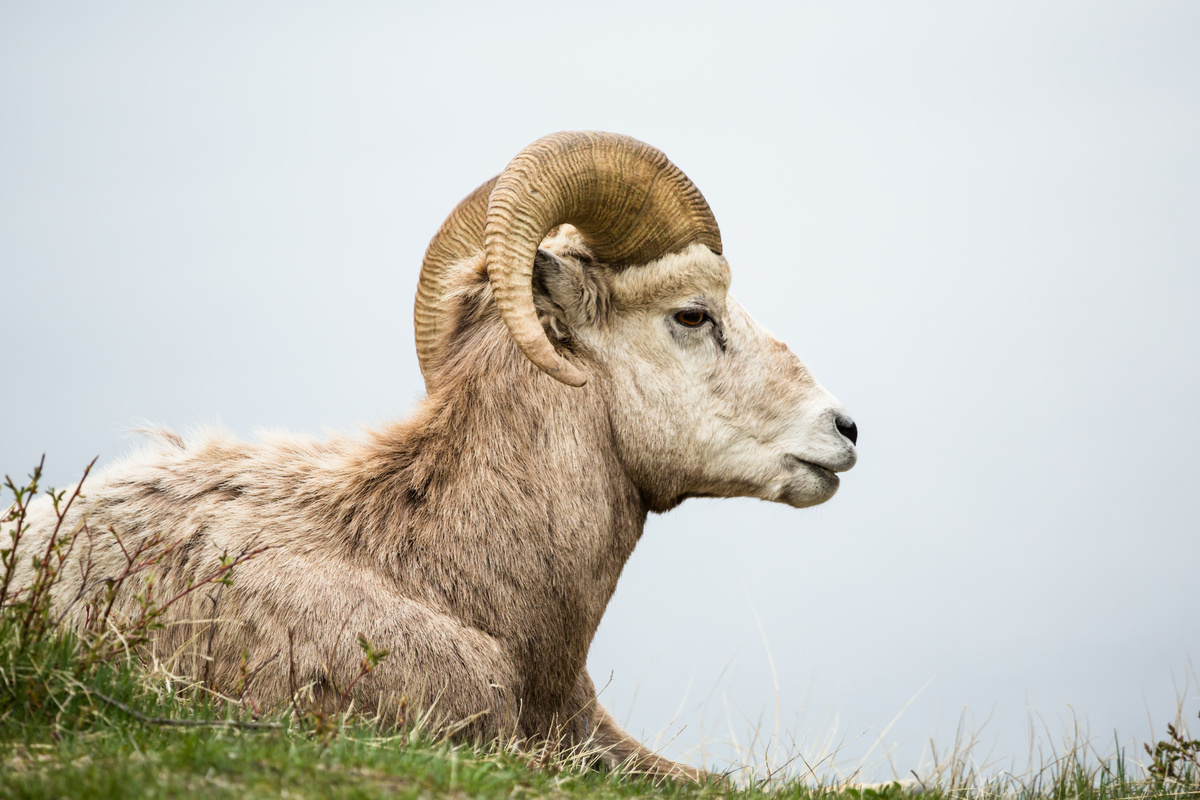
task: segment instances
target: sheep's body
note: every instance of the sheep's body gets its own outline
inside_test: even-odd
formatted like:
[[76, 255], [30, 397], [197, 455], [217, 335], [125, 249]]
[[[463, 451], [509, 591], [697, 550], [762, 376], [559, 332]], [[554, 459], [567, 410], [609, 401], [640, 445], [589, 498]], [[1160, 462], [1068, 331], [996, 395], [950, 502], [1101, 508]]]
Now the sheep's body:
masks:
[[[446, 725], [477, 717], [466, 733], [521, 738], [549, 730], [552, 720], [589, 722], [570, 701], [577, 688], [587, 696], [586, 651], [624, 564], [641, 534], [647, 509], [612, 452], [608, 415], [597, 391], [567, 391], [542, 376], [506, 343], [502, 324], [493, 314], [471, 357], [488, 359], [489, 374], [470, 377], [426, 399], [414, 416], [356, 439], [317, 440], [278, 434], [249, 445], [212, 432], [189, 441], [161, 434], [150, 448], [90, 479], [67, 524], [87, 515], [92, 548], [79, 548], [57, 591], [61, 600], [77, 595], [83, 557], [93, 560], [91, 578], [121, 573], [127, 559], [108, 529], [117, 531], [127, 551], [160, 532], [172, 546], [155, 570], [158, 597], [169, 597], [215, 569], [221, 554], [268, 548], [241, 567], [213, 610], [217, 589], [194, 593], [171, 609], [168, 625], [154, 643], [156, 658], [226, 694], [240, 680], [242, 653], [250, 652], [250, 670], [270, 660], [251, 684], [253, 699], [270, 707], [288, 701], [291, 686], [316, 685], [317, 694], [350, 684], [362, 659], [354, 636], [360, 632], [391, 653], [354, 693], [358, 708], [394, 714], [401, 693], [415, 709], [435, 702], [434, 716]], [[51, 507], [43, 502], [32, 517], [25, 552], [37, 552], [55, 521]], [[120, 600], [132, 614], [138, 581], [132, 581]], [[463, 274], [480, 291], [478, 271]], [[209, 641], [208, 620], [217, 619]]]
[[[353, 439], [314, 440], [276, 434], [249, 445], [212, 432], [186, 442], [166, 433], [140, 454], [89, 479], [66, 524], [87, 518], [88, 545], [75, 548], [55, 597], [60, 604], [95, 590], [95, 579], [121, 574], [129, 550], [161, 533], [165, 552], [156, 567], [156, 595], [169, 598], [212, 571], [220, 555], [267, 548], [236, 569], [232, 585], [195, 592], [171, 607], [165, 626], [149, 646], [156, 659], [222, 693], [234, 692], [246, 669], [256, 672], [249, 693], [263, 707], [286, 705], [297, 687], [309, 686], [318, 705], [332, 706], [358, 673], [362, 655], [354, 639], [359, 632], [391, 654], [352, 693], [357, 708], [393, 716], [401, 695], [436, 726], [460, 726], [459, 736], [527, 740], [561, 733], [567, 743], [590, 740], [610, 765], [625, 761], [649, 773], [697, 776], [696, 771], [656, 757], [623, 732], [598, 704], [585, 665], [590, 642], [650, 511], [665, 511], [692, 495], [750, 495], [801, 506], [827, 500], [856, 456], [842, 431], [840, 407], [812, 378], [802, 364], [725, 295], [730, 275], [724, 260], [699, 243], [635, 270], [598, 271], [584, 239], [566, 225], [541, 244], [533, 294], [542, 322], [591, 377], [583, 388], [566, 387], [537, 369], [515, 346], [496, 307], [481, 253], [458, 261], [439, 279], [446, 306], [426, 372], [431, 391], [412, 417]], [[42, 502], [31, 514], [23, 553], [41, 552], [53, 527], [54, 511]], [[117, 614], [136, 612], [135, 581], [118, 595]], [[709, 317], [699, 326], [678, 322], [676, 309], [696, 307]]]

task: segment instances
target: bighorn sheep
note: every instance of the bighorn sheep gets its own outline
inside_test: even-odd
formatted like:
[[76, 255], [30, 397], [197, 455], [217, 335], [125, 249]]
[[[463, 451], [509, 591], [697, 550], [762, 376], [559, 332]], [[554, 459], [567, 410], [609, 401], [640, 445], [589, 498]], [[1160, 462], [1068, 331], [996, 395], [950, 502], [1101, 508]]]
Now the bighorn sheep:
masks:
[[[730, 275], [716, 222], [698, 188], [658, 150], [624, 135], [556, 133], [534, 143], [456, 207], [431, 241], [422, 266], [415, 307], [417, 353], [429, 393], [411, 416], [355, 438], [320, 440], [272, 434], [250, 445], [213, 432], [186, 441], [166, 433], [147, 450], [91, 478], [68, 523], [87, 517], [97, 575], [123, 568], [125, 560], [105, 530], [114, 529], [128, 545], [160, 532], [171, 546], [156, 567], [160, 595], [180, 589], [224, 552], [237, 553], [251, 543], [269, 548], [240, 568], [216, 607], [198, 593], [171, 610], [171, 621], [151, 644], [157, 657], [223, 691], [235, 685], [246, 650], [255, 669], [254, 696], [263, 705], [286, 705], [294, 685], [309, 685], [317, 703], [328, 703], [358, 672], [354, 633], [360, 632], [391, 654], [354, 692], [356, 707], [394, 716], [400, 694], [464, 738], [591, 741], [605, 762], [656, 774], [698, 778], [701, 773], [653, 754], [624, 732], [598, 703], [585, 663], [592, 637], [650, 512], [663, 512], [694, 496], [751, 496], [803, 508], [829, 499], [856, 458], [856, 426], [789, 349], [765, 331], [727, 294]], [[55, 516], [47, 503], [33, 511], [27, 553], [45, 542]], [[79, 570], [66, 569], [60, 597], [80, 591]], [[118, 598], [118, 608], [135, 608], [132, 587]]]

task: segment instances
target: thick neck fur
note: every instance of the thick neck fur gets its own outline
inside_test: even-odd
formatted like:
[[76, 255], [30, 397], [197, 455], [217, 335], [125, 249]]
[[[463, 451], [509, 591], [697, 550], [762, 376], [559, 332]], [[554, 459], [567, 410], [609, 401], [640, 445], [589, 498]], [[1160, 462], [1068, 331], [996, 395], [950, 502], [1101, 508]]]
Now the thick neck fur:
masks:
[[328, 507], [349, 555], [381, 565], [407, 591], [503, 642], [524, 669], [526, 714], [554, 714], [575, 684], [595, 632], [621, 572], [641, 534], [647, 511], [640, 494], [618, 462], [601, 379], [579, 389], [562, 385], [537, 370], [516, 349], [499, 319], [488, 313], [459, 327], [456, 345], [434, 392], [411, 419], [374, 432], [365, 450], [345, 465], [345, 485]]

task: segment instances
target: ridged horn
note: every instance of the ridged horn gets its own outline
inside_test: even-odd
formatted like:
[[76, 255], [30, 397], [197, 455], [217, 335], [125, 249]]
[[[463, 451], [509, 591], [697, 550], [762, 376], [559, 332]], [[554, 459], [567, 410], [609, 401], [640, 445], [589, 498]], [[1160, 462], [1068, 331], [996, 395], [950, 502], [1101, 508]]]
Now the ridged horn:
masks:
[[428, 246], [422, 263], [415, 301], [414, 318], [417, 353], [421, 371], [430, 390], [432, 365], [438, 357], [437, 343], [444, 332], [447, 316], [442, 305], [447, 291], [448, 265], [479, 252], [483, 247], [485, 222], [489, 198], [499, 176], [478, 187], [455, 207], [437, 231]]
[[582, 387], [587, 378], [577, 367], [559, 357], [538, 320], [532, 293], [532, 271], [538, 246], [550, 229], [567, 222], [578, 229], [600, 262], [616, 267], [643, 264], [698, 241], [719, 255], [722, 251], [719, 228], [701, 192], [661, 151], [629, 136], [600, 132], [560, 132], [539, 139], [516, 156], [496, 180], [487, 209], [484, 236], [485, 257], [490, 283], [504, 322], [523, 353], [540, 369], [565, 384]]

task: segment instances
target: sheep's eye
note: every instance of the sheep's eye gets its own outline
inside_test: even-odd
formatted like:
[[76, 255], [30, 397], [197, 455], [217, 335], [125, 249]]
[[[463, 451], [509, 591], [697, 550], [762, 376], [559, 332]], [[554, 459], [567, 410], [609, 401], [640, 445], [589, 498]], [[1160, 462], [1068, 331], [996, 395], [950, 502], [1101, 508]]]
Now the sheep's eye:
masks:
[[682, 310], [675, 314], [675, 320], [685, 327], [698, 327], [708, 320], [708, 315], [703, 311], [695, 309]]

